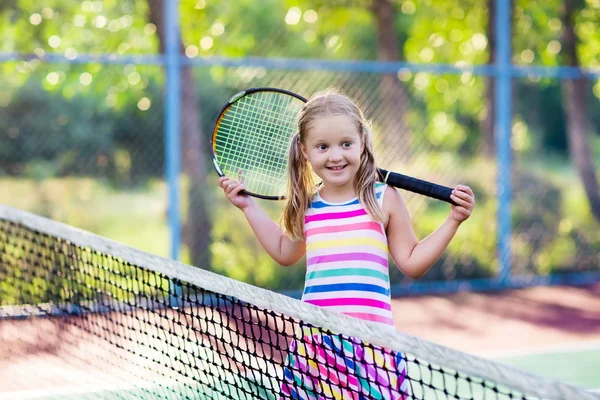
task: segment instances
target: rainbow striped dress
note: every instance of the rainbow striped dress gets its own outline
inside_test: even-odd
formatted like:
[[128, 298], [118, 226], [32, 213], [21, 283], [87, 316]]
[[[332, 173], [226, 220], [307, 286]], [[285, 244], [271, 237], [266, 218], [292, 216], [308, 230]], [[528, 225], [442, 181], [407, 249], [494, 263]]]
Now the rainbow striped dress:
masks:
[[[355, 317], [393, 326], [388, 265], [388, 243], [383, 224], [374, 220], [366, 211], [357, 198], [343, 203], [331, 203], [326, 201], [317, 193], [306, 213], [304, 228], [306, 243], [307, 272], [302, 300], [308, 303], [323, 307]], [[344, 335], [335, 335], [316, 328], [303, 327], [297, 334], [298, 340], [292, 342], [288, 356], [281, 389], [281, 399], [321, 400], [328, 399], [406, 399], [408, 395], [408, 379], [406, 373], [406, 361], [401, 353], [375, 346]], [[375, 188], [378, 201], [381, 207], [387, 185], [378, 183]]]

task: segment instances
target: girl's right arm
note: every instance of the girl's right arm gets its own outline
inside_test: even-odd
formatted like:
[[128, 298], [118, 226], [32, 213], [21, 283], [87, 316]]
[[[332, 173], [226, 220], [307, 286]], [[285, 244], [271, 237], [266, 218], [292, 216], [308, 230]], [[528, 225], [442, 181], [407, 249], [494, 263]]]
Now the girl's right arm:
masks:
[[275, 222], [255, 203], [251, 197], [240, 192], [247, 188], [244, 184], [226, 177], [221, 177], [219, 181], [219, 185], [224, 191], [229, 201], [234, 205], [242, 210], [249, 223], [260, 243], [267, 253], [278, 263], [285, 266], [291, 265], [298, 261], [305, 253], [306, 249], [304, 240], [295, 241], [291, 240]]

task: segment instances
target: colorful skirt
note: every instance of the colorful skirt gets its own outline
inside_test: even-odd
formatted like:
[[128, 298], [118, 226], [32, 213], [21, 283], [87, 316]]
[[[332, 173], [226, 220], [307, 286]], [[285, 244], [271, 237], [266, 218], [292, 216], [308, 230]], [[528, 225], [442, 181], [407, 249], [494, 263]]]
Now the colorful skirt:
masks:
[[280, 399], [309, 400], [340, 399], [379, 399], [406, 400], [409, 396], [406, 358], [400, 353], [369, 344], [348, 336], [325, 333], [315, 328], [303, 328], [302, 340], [293, 340], [287, 359], [281, 388]]

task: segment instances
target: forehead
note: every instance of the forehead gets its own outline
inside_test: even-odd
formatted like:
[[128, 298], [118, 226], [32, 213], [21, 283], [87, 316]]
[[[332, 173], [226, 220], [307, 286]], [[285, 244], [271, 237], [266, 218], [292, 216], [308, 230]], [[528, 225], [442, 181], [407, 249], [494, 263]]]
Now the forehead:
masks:
[[341, 115], [337, 115], [335, 116], [330, 116], [318, 118], [312, 121], [308, 126], [307, 139], [309, 140], [342, 137], [351, 137], [360, 136], [356, 125], [353, 119], [347, 116]]

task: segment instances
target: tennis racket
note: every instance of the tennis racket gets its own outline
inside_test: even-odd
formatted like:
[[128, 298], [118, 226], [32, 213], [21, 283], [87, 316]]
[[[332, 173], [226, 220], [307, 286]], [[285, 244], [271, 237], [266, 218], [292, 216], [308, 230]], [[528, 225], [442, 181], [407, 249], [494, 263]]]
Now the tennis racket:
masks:
[[[286, 90], [274, 88], [253, 88], [237, 93], [223, 106], [215, 123], [211, 143], [211, 155], [214, 166], [220, 176], [238, 177], [239, 170], [243, 171], [244, 181], [247, 187], [246, 193], [255, 197], [270, 200], [283, 200], [287, 192], [287, 170], [288, 152], [292, 137], [297, 131], [297, 120], [299, 112], [307, 101], [304, 97]], [[453, 189], [408, 176], [378, 168], [379, 180], [395, 187], [454, 204], [450, 197]]]

